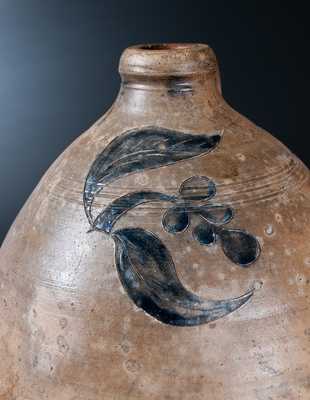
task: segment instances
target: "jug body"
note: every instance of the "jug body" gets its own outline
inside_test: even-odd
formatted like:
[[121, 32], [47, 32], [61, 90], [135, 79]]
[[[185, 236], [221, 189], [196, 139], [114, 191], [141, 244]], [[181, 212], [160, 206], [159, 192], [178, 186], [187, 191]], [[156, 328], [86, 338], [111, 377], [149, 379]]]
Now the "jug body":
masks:
[[0, 399], [63, 400], [141, 399], [228, 400], [307, 399], [310, 394], [310, 352], [309, 274], [310, 268], [309, 171], [283, 144], [231, 108], [222, 97], [216, 57], [208, 46], [197, 44], [136, 45], [124, 51], [120, 63], [122, 84], [117, 98], [109, 111], [84, 133], [57, 159], [44, 176], [17, 217], [1, 248], [0, 271], [0, 355]]

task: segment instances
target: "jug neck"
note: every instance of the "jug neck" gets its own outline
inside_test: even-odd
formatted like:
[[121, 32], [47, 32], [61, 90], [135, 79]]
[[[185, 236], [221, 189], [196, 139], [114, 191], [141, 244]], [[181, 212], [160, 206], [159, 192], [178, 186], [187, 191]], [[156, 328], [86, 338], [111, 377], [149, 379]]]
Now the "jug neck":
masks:
[[129, 47], [123, 53], [120, 60], [119, 69], [122, 81], [117, 103], [120, 108], [126, 108], [127, 113], [142, 114], [151, 112], [152, 108], [164, 107], [174, 112], [178, 109], [181, 104], [188, 103], [186, 109], [201, 108], [206, 112], [210, 111], [222, 100], [220, 78], [217, 61], [214, 53], [210, 47], [204, 44], [150, 44]]

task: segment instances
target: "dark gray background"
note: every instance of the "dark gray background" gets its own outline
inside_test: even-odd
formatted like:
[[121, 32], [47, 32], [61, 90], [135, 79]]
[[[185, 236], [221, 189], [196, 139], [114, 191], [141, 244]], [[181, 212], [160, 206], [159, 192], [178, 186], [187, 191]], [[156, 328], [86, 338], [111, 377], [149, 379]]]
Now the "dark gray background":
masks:
[[174, 0], [138, 1], [98, 0], [0, 0], [0, 185], [1, 191], [0, 226], [0, 243], [19, 210], [44, 172], [58, 155], [83, 131], [105, 112], [116, 96], [119, 85], [117, 69], [119, 57], [124, 48], [133, 44], [148, 42], [206, 42], [215, 50], [220, 62], [224, 96], [231, 105], [259, 125], [272, 132], [305, 162], [309, 165], [308, 136], [309, 51], [308, 32], [306, 26], [307, 12], [295, 2], [292, 6], [285, 6], [284, 2], [244, 1], [190, 1]]

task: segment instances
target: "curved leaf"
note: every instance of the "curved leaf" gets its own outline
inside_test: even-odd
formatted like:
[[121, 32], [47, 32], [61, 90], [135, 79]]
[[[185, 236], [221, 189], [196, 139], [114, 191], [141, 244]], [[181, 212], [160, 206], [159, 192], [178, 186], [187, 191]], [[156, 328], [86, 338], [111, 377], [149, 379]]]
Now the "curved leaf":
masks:
[[252, 235], [247, 232], [241, 230], [235, 229], [223, 229], [217, 233], [220, 237], [223, 250], [226, 256], [233, 262], [243, 267], [246, 267], [253, 263], [258, 257], [260, 253], [260, 246], [258, 240]]
[[114, 139], [98, 156], [92, 165], [86, 179], [83, 197], [85, 212], [91, 225], [93, 220], [91, 210], [95, 195], [101, 190], [103, 186], [125, 175], [144, 170], [149, 169], [157, 168], [161, 166], [168, 165], [206, 153], [215, 148], [220, 141], [221, 135], [217, 132], [213, 134], [192, 134], [180, 132], [154, 127], [147, 127], [147, 128], [128, 131]]
[[188, 214], [186, 210], [183, 206], [177, 206], [179, 205], [172, 207], [167, 210], [164, 215], [162, 221], [163, 226], [166, 231], [173, 234], [185, 231], [189, 224], [189, 218]]
[[98, 215], [94, 221], [92, 228], [94, 230], [98, 230], [102, 231], [106, 233], [110, 233], [113, 227], [116, 222], [120, 217], [131, 209], [141, 204], [146, 203], [152, 201], [167, 201], [172, 202], [176, 200], [175, 196], [166, 195], [162, 193], [158, 192], [144, 191], [139, 192], [133, 192], [116, 199], [110, 204]]
[[254, 293], [254, 289], [250, 290], [242, 296], [234, 299], [224, 300], [204, 300], [187, 290], [178, 279], [173, 261], [167, 249], [157, 236], [140, 228], [126, 228], [114, 232], [113, 236], [115, 243], [115, 259], [120, 279], [129, 296], [138, 307], [163, 323], [181, 326], [191, 326], [206, 323], [227, 315], [237, 309], [248, 301]]

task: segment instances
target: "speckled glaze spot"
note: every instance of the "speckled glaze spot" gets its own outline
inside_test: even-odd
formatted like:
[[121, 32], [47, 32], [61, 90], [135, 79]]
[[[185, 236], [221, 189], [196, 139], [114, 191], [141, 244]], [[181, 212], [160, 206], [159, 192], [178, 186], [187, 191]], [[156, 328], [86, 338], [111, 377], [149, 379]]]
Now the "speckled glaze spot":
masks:
[[64, 336], [63, 335], [59, 335], [57, 338], [57, 342], [59, 351], [64, 354], [66, 354], [69, 350], [69, 346]]
[[239, 161], [244, 162], [246, 159], [245, 155], [241, 153], [237, 153], [236, 156]]
[[62, 318], [59, 320], [59, 324], [62, 329], [65, 329], [67, 327], [68, 323], [67, 319], [66, 318]]
[[262, 288], [264, 283], [262, 282], [264, 281], [254, 281], [253, 287], [254, 285], [255, 290], [258, 290]]
[[125, 342], [125, 341], [121, 343], [120, 347], [122, 351], [122, 352], [126, 354], [130, 352], [131, 348], [131, 346], [129, 342]]
[[297, 274], [295, 278], [297, 285], [298, 285], [302, 286], [306, 284], [306, 280], [305, 276], [301, 274]]
[[126, 360], [124, 363], [126, 370], [132, 373], [137, 373], [141, 369], [141, 365], [138, 361], [133, 359], [128, 359], [130, 360]]
[[283, 218], [281, 214], [277, 213], [275, 215], [275, 219], [277, 223], [282, 224], [283, 222]]
[[272, 225], [273, 224], [268, 224], [265, 228], [265, 232], [267, 236], [272, 236], [274, 233], [274, 229]]

